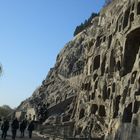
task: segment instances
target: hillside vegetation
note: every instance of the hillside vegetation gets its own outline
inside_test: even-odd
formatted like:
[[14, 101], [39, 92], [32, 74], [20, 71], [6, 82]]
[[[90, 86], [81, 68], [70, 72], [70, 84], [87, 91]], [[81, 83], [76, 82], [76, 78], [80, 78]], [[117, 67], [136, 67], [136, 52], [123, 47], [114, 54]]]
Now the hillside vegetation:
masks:
[[9, 117], [7, 116], [13, 112], [13, 108], [12, 110], [9, 106], [5, 105], [3, 106], [1, 106], [0, 109], [0, 119], [7, 117]]

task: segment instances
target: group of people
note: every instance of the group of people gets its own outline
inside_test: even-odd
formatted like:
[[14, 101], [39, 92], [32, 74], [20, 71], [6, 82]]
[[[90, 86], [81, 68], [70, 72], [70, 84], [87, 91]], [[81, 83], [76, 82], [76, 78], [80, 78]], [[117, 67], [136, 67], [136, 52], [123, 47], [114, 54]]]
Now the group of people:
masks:
[[14, 140], [15, 140], [17, 133], [18, 128], [20, 130], [21, 138], [25, 137], [24, 136], [26, 128], [28, 130], [29, 138], [32, 138], [32, 132], [34, 129], [35, 125], [33, 120], [32, 120], [27, 121], [27, 119], [23, 119], [20, 123], [16, 117], [14, 120], [13, 119], [10, 126], [10, 121], [9, 123], [8, 119], [4, 119], [1, 125], [1, 129], [2, 133], [1, 138], [5, 140], [7, 136], [7, 133], [10, 128], [10, 127], [11, 125], [12, 138]]

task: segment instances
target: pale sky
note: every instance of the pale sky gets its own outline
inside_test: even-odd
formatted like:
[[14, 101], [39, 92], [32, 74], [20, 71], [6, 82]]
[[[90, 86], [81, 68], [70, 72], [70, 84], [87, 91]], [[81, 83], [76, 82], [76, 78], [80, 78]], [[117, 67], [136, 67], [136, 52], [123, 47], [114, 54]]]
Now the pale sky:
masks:
[[77, 25], [78, 25], [90, 16], [92, 12], [98, 12], [103, 6], [105, 0], [0, 0], [0, 62], [3, 66], [3, 73], [0, 79], [0, 105], [6, 104], [12, 107], [19, 106], [20, 102], [32, 95], [33, 91], [38, 87], [46, 76], [50, 68], [54, 66], [57, 54], [58, 54], [65, 44], [73, 38], [73, 32]]

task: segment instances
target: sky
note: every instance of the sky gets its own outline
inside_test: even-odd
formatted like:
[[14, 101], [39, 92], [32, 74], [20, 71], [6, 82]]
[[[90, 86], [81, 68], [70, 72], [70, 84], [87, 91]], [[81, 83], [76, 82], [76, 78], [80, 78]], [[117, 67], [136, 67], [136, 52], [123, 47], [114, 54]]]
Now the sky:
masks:
[[34, 90], [40, 85], [47, 75], [49, 69], [53, 67], [55, 63], [57, 55], [67, 42], [69, 42], [73, 37], [73, 33], [76, 26], [78, 25], [90, 16], [92, 12], [99, 12], [103, 5], [105, 0], [0, 0], [0, 62], [3, 67], [3, 72], [0, 78], [0, 105], [9, 105], [13, 108], [19, 106], [20, 102], [31, 96]]

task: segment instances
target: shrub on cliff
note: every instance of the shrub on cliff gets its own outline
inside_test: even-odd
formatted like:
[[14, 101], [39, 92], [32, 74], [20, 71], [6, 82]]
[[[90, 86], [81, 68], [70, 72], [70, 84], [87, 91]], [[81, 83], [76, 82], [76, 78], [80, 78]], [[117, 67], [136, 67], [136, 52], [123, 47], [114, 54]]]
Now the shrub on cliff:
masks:
[[75, 36], [82, 31], [91, 25], [91, 22], [94, 17], [98, 16], [98, 14], [96, 13], [92, 13], [90, 17], [86, 20], [84, 21], [86, 22], [82, 23], [76, 27], [76, 28], [74, 32], [74, 36]]

